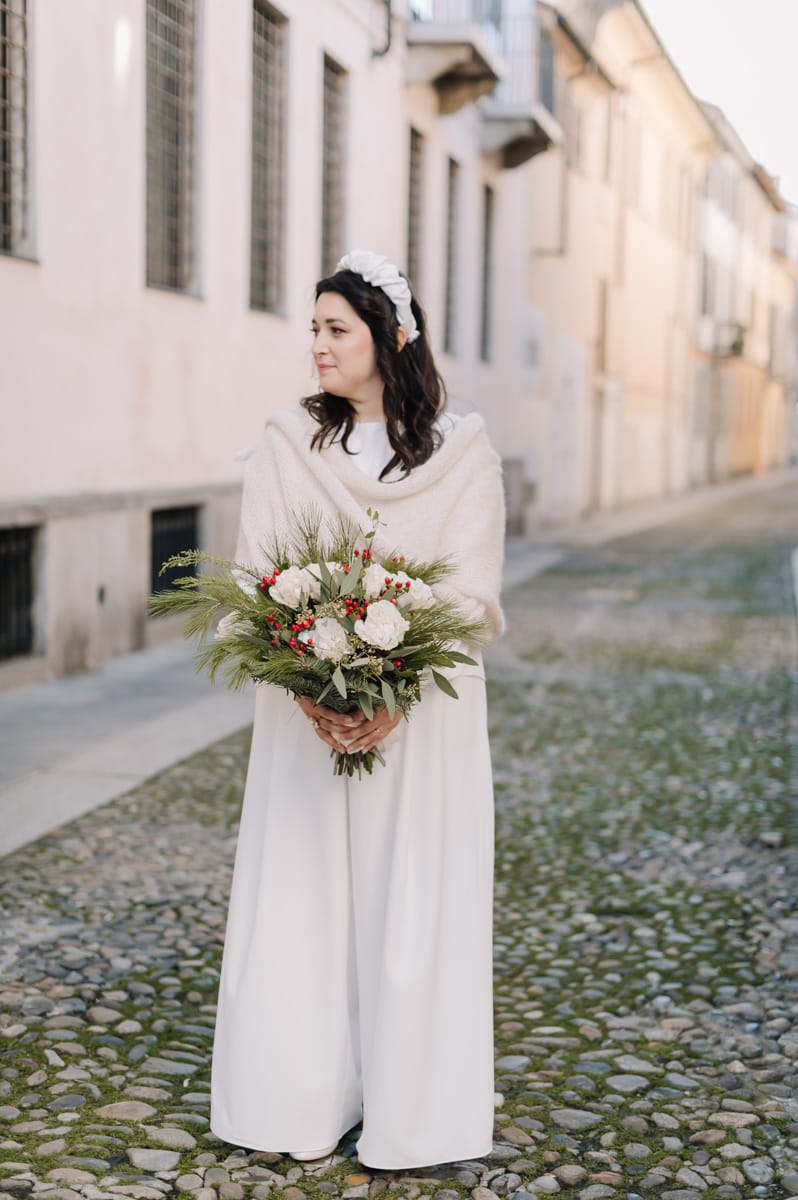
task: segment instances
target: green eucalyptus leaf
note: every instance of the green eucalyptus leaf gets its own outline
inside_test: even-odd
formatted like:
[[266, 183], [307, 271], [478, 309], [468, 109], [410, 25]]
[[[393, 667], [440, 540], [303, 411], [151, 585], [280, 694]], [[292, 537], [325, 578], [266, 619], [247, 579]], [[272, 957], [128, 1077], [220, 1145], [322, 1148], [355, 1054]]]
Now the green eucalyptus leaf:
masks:
[[454, 699], [458, 699], [458, 694], [448, 678], [442, 675], [433, 669], [432, 674], [433, 679], [439, 689]]
[[343, 596], [350, 594], [357, 589], [362, 573], [362, 562], [359, 560], [346, 576], [339, 594]]
[[396, 707], [396, 703], [393, 689], [385, 679], [381, 679], [381, 689], [384, 702], [390, 719], [394, 718]]
[[343, 698], [347, 698], [347, 688], [344, 676], [340, 666], [337, 666], [333, 672], [332, 677], [332, 682], [340, 694]]

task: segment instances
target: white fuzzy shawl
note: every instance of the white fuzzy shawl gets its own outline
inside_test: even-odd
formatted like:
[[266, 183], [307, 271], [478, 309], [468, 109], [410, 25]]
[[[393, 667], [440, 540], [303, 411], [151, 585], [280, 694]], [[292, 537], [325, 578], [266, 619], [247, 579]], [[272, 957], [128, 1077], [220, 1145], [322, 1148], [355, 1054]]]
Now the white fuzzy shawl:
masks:
[[373, 544], [374, 552], [384, 558], [396, 551], [424, 561], [450, 555], [457, 571], [434, 590], [439, 594], [475, 602], [463, 605], [469, 616], [485, 616], [492, 638], [505, 630], [500, 598], [505, 519], [500, 460], [488, 442], [482, 417], [474, 413], [460, 419], [430, 459], [396, 482], [380, 482], [363, 473], [338, 442], [320, 451], [309, 448], [318, 425], [299, 405], [271, 416], [247, 463], [244, 480], [241, 524], [236, 560], [263, 570], [269, 561], [263, 548], [273, 535], [291, 534], [298, 511], [313, 506], [332, 519], [342, 516], [364, 531], [371, 526], [365, 509], [377, 509], [382, 523]]

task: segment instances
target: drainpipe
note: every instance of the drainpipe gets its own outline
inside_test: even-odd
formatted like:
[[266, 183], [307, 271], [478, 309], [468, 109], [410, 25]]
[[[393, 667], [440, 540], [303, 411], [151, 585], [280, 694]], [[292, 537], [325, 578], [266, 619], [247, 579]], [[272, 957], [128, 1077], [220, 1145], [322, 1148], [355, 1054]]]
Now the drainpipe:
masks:
[[384, 56], [389, 52], [392, 42], [392, 0], [384, 0], [386, 15], [386, 41], [384, 46], [380, 49], [372, 49], [372, 58], [380, 58]]

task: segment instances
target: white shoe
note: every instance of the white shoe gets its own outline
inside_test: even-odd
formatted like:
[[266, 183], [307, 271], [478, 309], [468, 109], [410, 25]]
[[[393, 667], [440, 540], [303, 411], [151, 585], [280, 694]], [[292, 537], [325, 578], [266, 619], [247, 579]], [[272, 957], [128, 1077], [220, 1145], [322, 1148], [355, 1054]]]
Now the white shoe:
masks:
[[328, 1146], [318, 1150], [306, 1151], [297, 1151], [289, 1152], [290, 1156], [297, 1161], [310, 1161], [319, 1160], [331, 1156], [337, 1147], [338, 1141]]

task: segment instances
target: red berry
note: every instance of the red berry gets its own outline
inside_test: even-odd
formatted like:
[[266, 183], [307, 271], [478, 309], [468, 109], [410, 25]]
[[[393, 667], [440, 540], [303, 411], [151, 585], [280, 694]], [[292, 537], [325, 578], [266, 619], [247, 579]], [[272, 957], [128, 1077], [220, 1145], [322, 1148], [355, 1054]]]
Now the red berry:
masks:
[[397, 668], [401, 668], [402, 664], [402, 660], [401, 659], [398, 659], [394, 660], [394, 666]]

